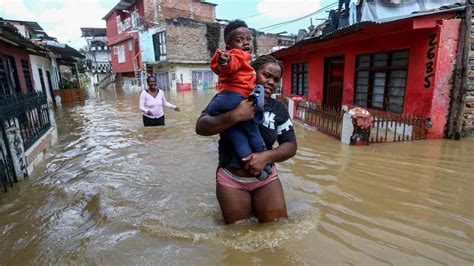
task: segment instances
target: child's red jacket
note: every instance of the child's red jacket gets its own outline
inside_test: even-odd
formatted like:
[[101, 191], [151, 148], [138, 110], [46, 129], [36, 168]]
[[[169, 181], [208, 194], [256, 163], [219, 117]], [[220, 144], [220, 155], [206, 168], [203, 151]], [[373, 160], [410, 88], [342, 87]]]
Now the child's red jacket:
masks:
[[217, 50], [211, 60], [210, 66], [213, 72], [219, 76], [217, 88], [219, 93], [226, 90], [240, 93], [246, 97], [250, 94], [256, 85], [256, 75], [254, 69], [250, 66], [249, 61], [252, 59], [250, 54], [241, 50], [236, 49], [232, 49], [227, 51], [230, 55], [230, 60], [226, 66], [218, 65], [217, 61], [219, 54]]

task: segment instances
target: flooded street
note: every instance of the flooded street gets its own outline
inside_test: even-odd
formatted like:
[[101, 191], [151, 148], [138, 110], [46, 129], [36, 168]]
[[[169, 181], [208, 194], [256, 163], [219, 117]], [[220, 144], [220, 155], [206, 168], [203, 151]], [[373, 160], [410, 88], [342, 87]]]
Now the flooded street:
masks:
[[474, 150], [474, 138], [466, 138], [459, 142], [443, 140], [374, 145], [367, 147], [347, 146], [325, 135], [295, 125], [298, 142], [298, 151], [295, 157], [278, 165], [288, 208], [289, 220], [265, 224], [251, 220], [235, 225], [225, 226], [214, 194], [218, 136], [202, 137], [194, 133], [195, 120], [215, 92], [166, 92], [167, 99], [181, 108], [181, 112], [165, 111], [167, 127], [144, 128], [138, 106], [139, 93], [105, 90], [82, 105], [60, 107], [55, 111], [59, 137], [58, 144], [50, 150], [42, 164], [28, 180], [17, 183], [6, 193], [0, 194], [0, 261], [2, 265], [49, 264], [144, 264], [162, 265], [279, 264], [313, 265], [372, 264], [430, 265], [435, 264], [470, 265], [474, 264], [474, 165], [472, 161]]

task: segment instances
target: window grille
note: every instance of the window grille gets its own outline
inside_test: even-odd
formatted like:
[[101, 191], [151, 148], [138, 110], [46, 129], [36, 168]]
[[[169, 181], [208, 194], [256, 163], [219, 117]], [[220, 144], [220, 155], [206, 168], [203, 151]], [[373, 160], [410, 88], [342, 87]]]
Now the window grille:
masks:
[[155, 61], [160, 61], [160, 57], [162, 56], [166, 56], [166, 32], [164, 31], [160, 32], [159, 32], [153, 35], [153, 41], [155, 56]]
[[303, 63], [293, 64], [292, 67], [292, 82], [291, 93], [295, 95], [307, 96], [308, 94], [308, 64], [309, 63], [305, 62]]
[[21, 65], [24, 78], [26, 86], [27, 91], [31, 92], [31, 91], [35, 90], [33, 88], [30, 71], [29, 64], [28, 60], [23, 60], [22, 58], [21, 63]]
[[399, 113], [403, 112], [409, 55], [409, 49], [379, 53], [365, 54], [357, 56], [356, 61], [354, 100], [354, 105], [392, 112]]

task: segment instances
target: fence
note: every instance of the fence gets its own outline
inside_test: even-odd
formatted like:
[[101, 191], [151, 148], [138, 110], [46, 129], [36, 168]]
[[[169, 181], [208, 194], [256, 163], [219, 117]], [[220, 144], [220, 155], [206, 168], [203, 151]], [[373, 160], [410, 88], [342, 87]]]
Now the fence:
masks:
[[426, 139], [427, 118], [426, 120], [423, 115], [396, 115], [388, 113], [381, 113], [373, 115], [372, 125], [370, 129], [369, 143], [379, 143], [390, 142], [409, 141]]
[[[372, 124], [369, 132], [368, 143], [377, 143], [394, 142], [409, 141], [426, 139], [426, 129], [430, 126], [430, 122], [426, 119], [424, 115], [400, 115], [386, 112], [371, 110], [372, 116]], [[321, 132], [341, 140], [344, 111], [336, 108], [331, 108], [320, 105], [315, 102], [307, 100], [297, 101], [295, 119], [300, 121], [305, 124], [314, 128]], [[288, 108], [289, 104], [288, 98], [280, 95], [276, 97]]]
[[10, 151], [8, 150], [7, 149], [5, 143], [7, 143], [6, 141], [6, 137], [4, 134], [4, 129], [3, 125], [0, 125], [3, 133], [3, 137], [4, 143], [0, 143], [0, 182], [2, 185], [5, 192], [7, 192], [7, 188], [8, 184], [13, 187], [13, 181], [17, 182], [16, 176], [15, 176], [13, 167], [13, 163], [11, 159]]
[[81, 102], [85, 101], [85, 96], [84, 89], [82, 88], [73, 88], [69, 89], [64, 89], [54, 90], [54, 94], [58, 96], [60, 96], [61, 100], [62, 103], [66, 103]]
[[31, 93], [6, 96], [0, 98], [0, 123], [1, 135], [3, 142], [0, 141], [0, 180], [5, 191], [8, 184], [12, 185], [12, 181], [16, 181], [16, 177], [14, 173], [11, 150], [9, 148], [9, 143], [6, 132], [8, 128], [14, 127], [18, 128], [23, 141], [24, 152], [29, 148], [42, 136], [48, 131], [51, 126], [50, 122], [48, 105], [46, 95], [41, 93], [35, 92]]
[[339, 109], [322, 106], [316, 103], [311, 101], [304, 100], [298, 102], [297, 107], [295, 119], [299, 120], [305, 124], [315, 128], [321, 132], [339, 139], [341, 138], [342, 126], [342, 120], [344, 112]]
[[[3, 126], [9, 127], [18, 126], [23, 140], [25, 151], [42, 136], [50, 127], [49, 112], [47, 99], [45, 94], [35, 92], [26, 94], [15, 95], [1, 98], [0, 101], [0, 120]], [[15, 120], [16, 117], [17, 123]]]

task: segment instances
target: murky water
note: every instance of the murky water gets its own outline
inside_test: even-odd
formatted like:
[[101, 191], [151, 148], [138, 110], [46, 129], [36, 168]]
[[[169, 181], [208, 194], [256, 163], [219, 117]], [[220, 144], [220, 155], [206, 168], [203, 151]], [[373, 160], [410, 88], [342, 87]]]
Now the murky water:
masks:
[[474, 137], [460, 142], [442, 140], [380, 145], [367, 147], [350, 147], [322, 134], [296, 126], [299, 147], [297, 156], [278, 165], [285, 192], [289, 215], [289, 221], [261, 224], [253, 220], [236, 225], [224, 226], [214, 192], [218, 137], [201, 137], [194, 133], [195, 119], [212, 96], [212, 92], [167, 93], [168, 100], [181, 106], [181, 113], [165, 110], [167, 127], [143, 128], [138, 106], [138, 93], [119, 91], [104, 91], [81, 106], [62, 107], [56, 111], [60, 142], [48, 154], [41, 166], [28, 180], [18, 183], [6, 194], [0, 194], [0, 265], [47, 264], [176, 264], [180, 265], [253, 264], [263, 265], [294, 264], [328, 265], [341, 264], [424, 264], [440, 264], [463, 265], [474, 264], [474, 165], [472, 161], [474, 150]]

